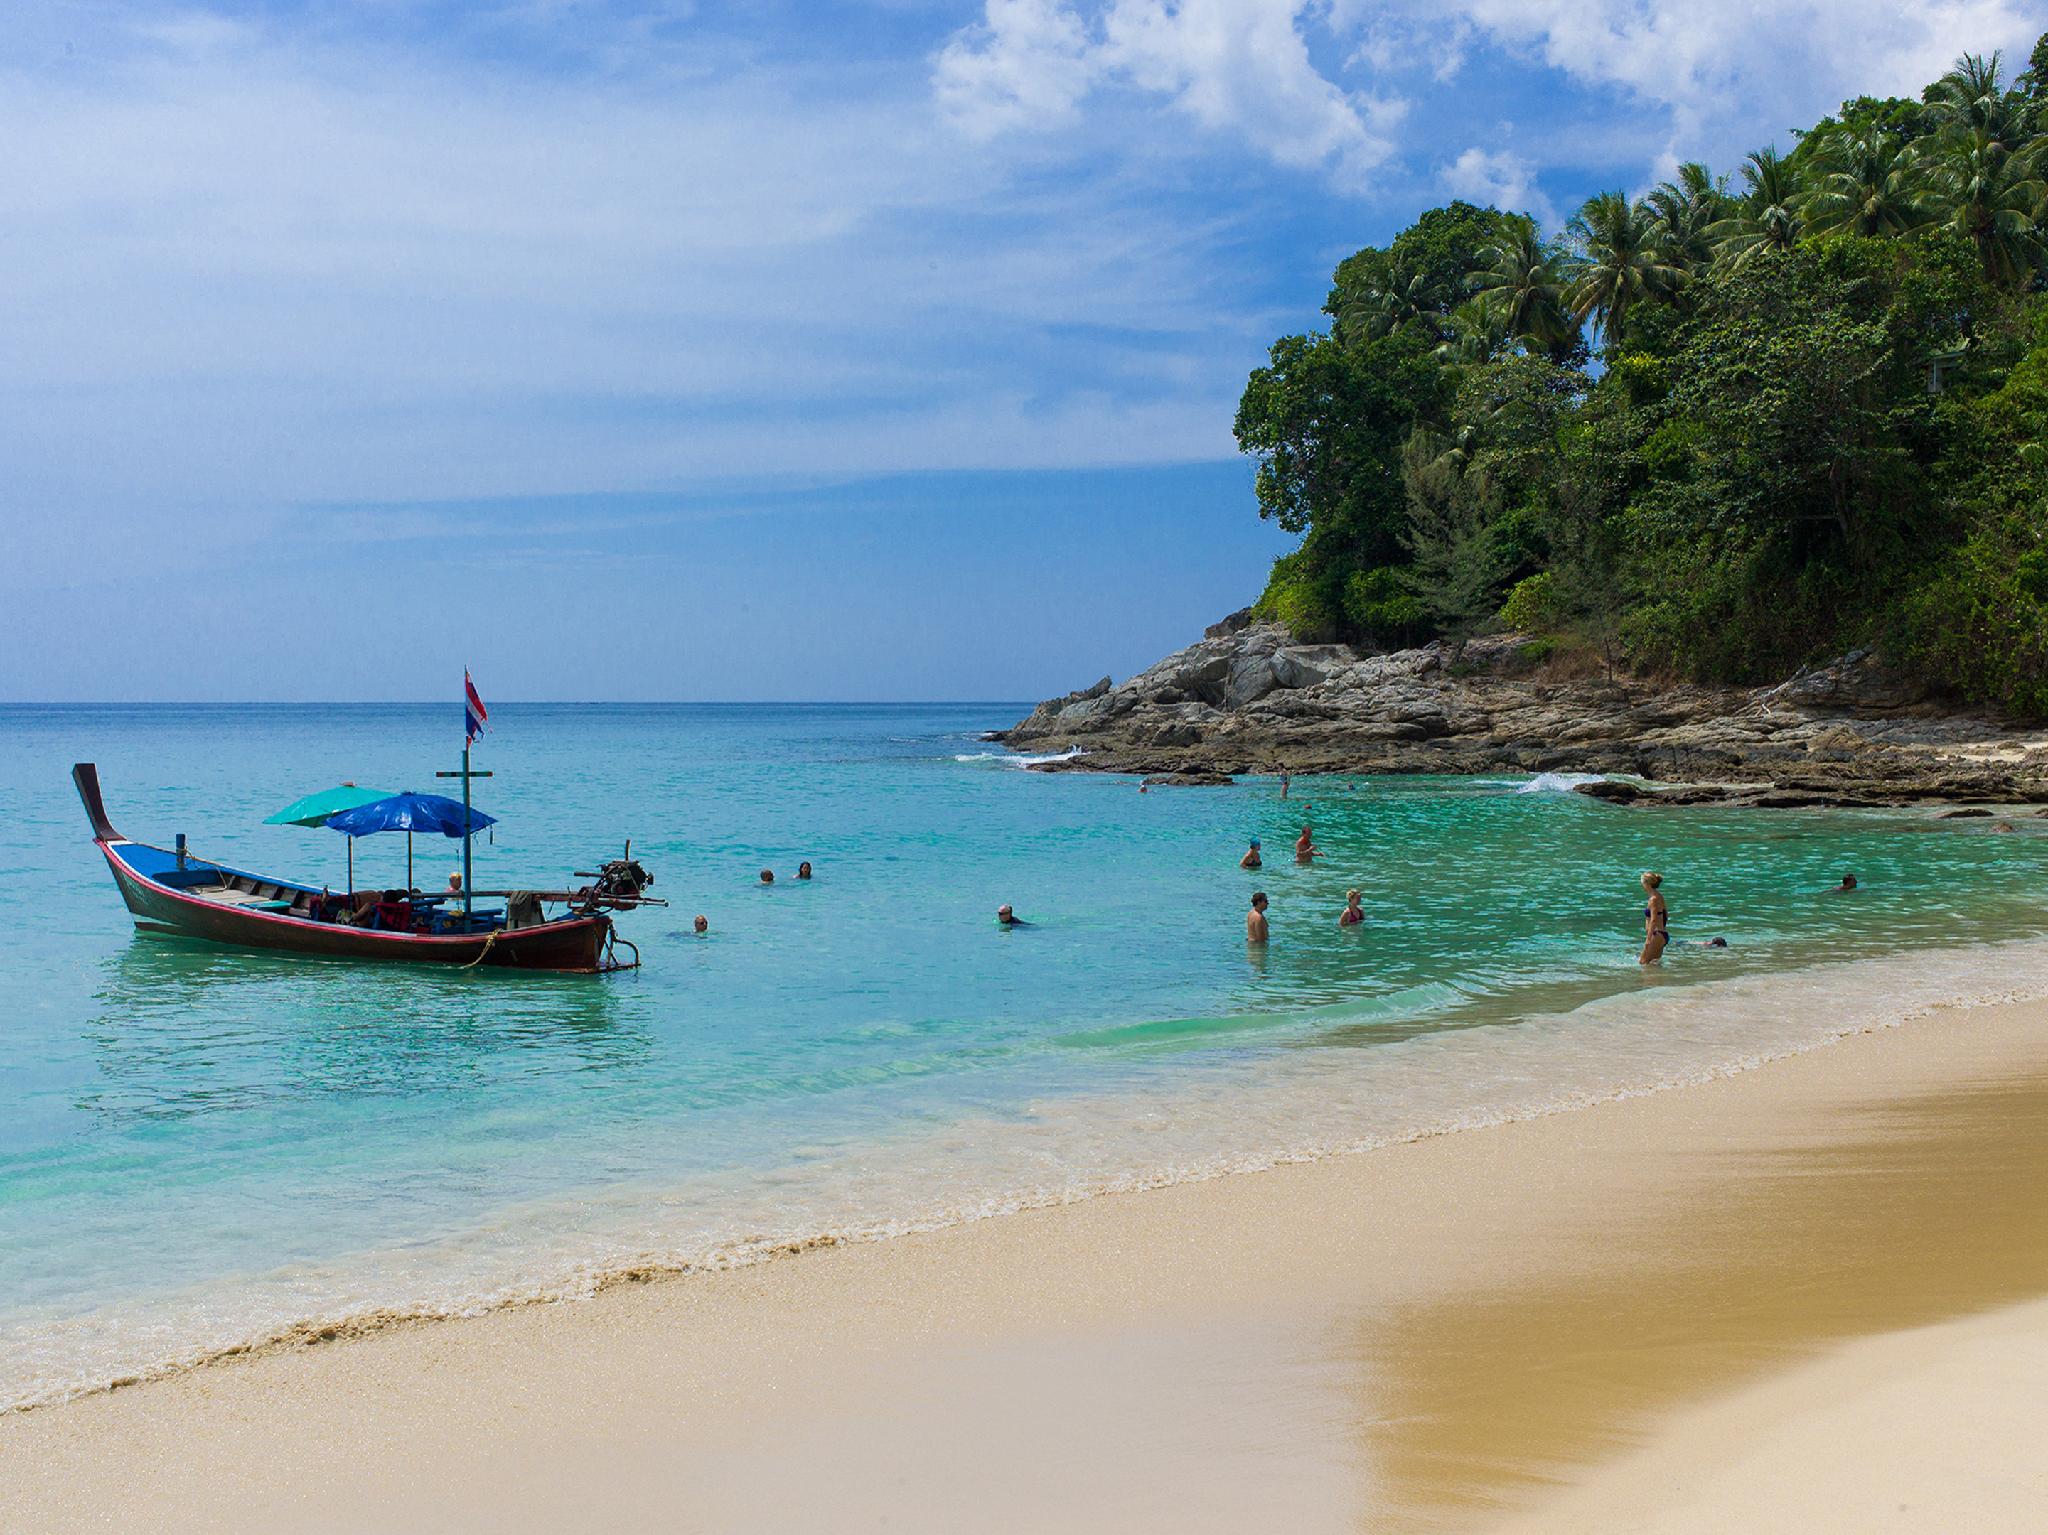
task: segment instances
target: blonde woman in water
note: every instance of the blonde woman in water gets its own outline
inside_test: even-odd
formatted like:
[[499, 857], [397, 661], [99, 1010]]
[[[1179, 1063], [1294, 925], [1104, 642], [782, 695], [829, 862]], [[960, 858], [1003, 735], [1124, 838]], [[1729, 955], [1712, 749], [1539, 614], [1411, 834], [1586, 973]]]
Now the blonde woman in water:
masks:
[[1667, 905], [1661, 893], [1662, 875], [1655, 872], [1646, 872], [1640, 877], [1647, 901], [1644, 911], [1646, 940], [1639, 958], [1639, 963], [1647, 965], [1658, 961], [1669, 943], [1669, 917]]

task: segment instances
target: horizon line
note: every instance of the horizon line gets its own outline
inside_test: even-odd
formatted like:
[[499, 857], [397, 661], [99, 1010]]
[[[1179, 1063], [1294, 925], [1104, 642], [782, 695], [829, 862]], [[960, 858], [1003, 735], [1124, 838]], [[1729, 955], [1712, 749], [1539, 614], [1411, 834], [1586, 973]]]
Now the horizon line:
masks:
[[[903, 698], [841, 699], [769, 698], [649, 699], [501, 699], [491, 707], [740, 707], [1011, 706], [1040, 700], [1020, 698]], [[0, 708], [58, 708], [325, 707], [461, 707], [460, 701], [425, 699], [244, 699], [66, 699], [62, 700], [0, 699]]]

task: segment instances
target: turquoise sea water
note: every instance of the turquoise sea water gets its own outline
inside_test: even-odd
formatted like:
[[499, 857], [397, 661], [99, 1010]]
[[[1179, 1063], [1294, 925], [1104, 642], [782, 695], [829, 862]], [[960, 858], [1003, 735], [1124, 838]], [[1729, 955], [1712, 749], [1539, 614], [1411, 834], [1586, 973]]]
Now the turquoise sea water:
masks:
[[[503, 820], [477, 855], [480, 884], [547, 885], [632, 841], [673, 907], [624, 917], [645, 968], [603, 979], [363, 967], [250, 954], [134, 936], [67, 780], [72, 760], [96, 760], [122, 832], [252, 868], [343, 882], [339, 835], [259, 823], [283, 802], [340, 780], [424, 790], [459, 751], [459, 714], [415, 706], [0, 707], [0, 864], [9, 938], [0, 962], [0, 1405], [53, 1396], [308, 1323], [390, 1311], [462, 1311], [529, 1294], [576, 1294], [620, 1267], [744, 1261], [782, 1241], [891, 1231], [1529, 1113], [1723, 1071], [1947, 998], [2048, 988], [2048, 823], [2021, 820], [2016, 836], [1914, 813], [1618, 811], [1527, 778], [1298, 780], [1289, 804], [1271, 782], [1140, 794], [1128, 778], [1028, 772], [977, 734], [1018, 717], [1019, 704], [920, 706], [503, 706], [479, 753], [480, 803]], [[1677, 937], [1728, 936], [1728, 951], [1678, 949], [1658, 974], [1640, 974], [1638, 870], [1663, 869]], [[403, 838], [358, 844], [360, 883], [402, 878]], [[1247, 953], [1241, 917], [1252, 888], [1273, 896], [1271, 951]], [[1304, 870], [1287, 853], [1304, 815], [1330, 858]], [[417, 882], [437, 888], [457, 859], [420, 843]], [[1365, 891], [1366, 927], [1335, 926], [1349, 885]], [[1235, 867], [1250, 835], [1268, 845], [1263, 873]], [[992, 914], [1006, 900], [1035, 925], [1003, 933]], [[1821, 894], [1848, 868], [1866, 887], [1850, 897]]]

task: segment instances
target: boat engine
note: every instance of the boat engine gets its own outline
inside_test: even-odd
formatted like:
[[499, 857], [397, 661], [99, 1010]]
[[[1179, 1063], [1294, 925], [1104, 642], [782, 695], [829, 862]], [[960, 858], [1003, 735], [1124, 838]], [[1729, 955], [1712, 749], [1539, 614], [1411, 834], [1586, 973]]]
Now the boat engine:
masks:
[[638, 899], [654, 881], [652, 875], [636, 860], [626, 857], [606, 862], [598, 872], [593, 890], [600, 896], [617, 898]]
[[644, 893], [655, 879], [641, 863], [631, 857], [629, 843], [625, 856], [605, 862], [598, 871], [577, 871], [574, 877], [594, 881], [579, 892], [575, 903], [581, 910], [594, 911], [604, 907], [620, 908], [641, 905], [663, 905], [667, 904]]

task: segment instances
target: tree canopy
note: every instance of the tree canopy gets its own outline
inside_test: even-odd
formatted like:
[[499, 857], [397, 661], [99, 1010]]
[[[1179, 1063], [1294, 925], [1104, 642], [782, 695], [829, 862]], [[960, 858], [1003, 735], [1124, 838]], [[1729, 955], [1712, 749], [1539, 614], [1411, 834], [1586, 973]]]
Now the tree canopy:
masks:
[[1303, 637], [1389, 646], [1506, 623], [1621, 665], [1710, 680], [1758, 681], [1865, 644], [1955, 696], [2029, 715], [2048, 715], [2048, 82], [2047, 36], [2010, 81], [1998, 56], [1966, 55], [1917, 99], [1859, 97], [1801, 135], [1790, 152], [1759, 148], [1728, 177], [1691, 162], [1639, 200], [1619, 191], [1595, 195], [1551, 238], [1527, 214], [1456, 202], [1339, 264], [1326, 307], [1329, 331], [1283, 337], [1248, 382], [1235, 425], [1240, 446], [1258, 459], [1258, 510], [1303, 538], [1274, 568], [1259, 608]]

